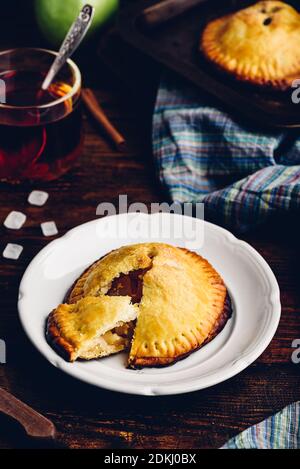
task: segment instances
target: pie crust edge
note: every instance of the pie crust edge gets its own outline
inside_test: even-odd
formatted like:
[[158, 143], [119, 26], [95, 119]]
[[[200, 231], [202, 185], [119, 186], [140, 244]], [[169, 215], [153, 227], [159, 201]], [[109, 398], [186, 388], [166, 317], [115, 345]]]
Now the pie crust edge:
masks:
[[58, 327], [54, 314], [56, 310], [55, 308], [50, 314], [47, 319], [46, 328], [46, 337], [49, 344], [67, 361], [72, 362], [76, 360], [77, 356], [76, 352], [76, 348], [72, 345], [70, 341], [63, 337]]
[[[214, 326], [205, 340], [195, 347], [191, 348], [188, 352], [180, 354], [176, 356], [166, 357], [157, 357], [153, 356], [143, 357], [136, 357], [128, 361], [128, 368], [135, 369], [146, 367], [164, 367], [175, 363], [185, 358], [211, 341], [221, 332], [232, 315], [232, 305], [230, 296], [222, 278], [206, 259], [196, 253], [183, 248], [178, 248], [192, 256], [205, 261], [211, 267], [218, 278], [218, 282], [222, 288], [226, 291], [223, 307], [218, 317], [215, 321]], [[67, 339], [62, 336], [54, 317], [55, 308], [47, 319], [46, 334], [48, 343], [65, 359], [72, 362], [76, 360], [77, 356], [76, 351], [76, 347]], [[89, 274], [101, 260], [113, 252], [111, 251], [89, 266], [85, 270], [73, 284], [67, 292], [63, 302], [70, 304], [77, 302], [77, 295], [76, 293]]]
[[145, 367], [150, 367], [161, 368], [167, 366], [172, 365], [186, 358], [190, 355], [203, 347], [213, 340], [222, 331], [225, 326], [227, 322], [232, 316], [232, 312], [233, 312], [231, 299], [229, 294], [227, 293], [223, 311], [221, 313], [215, 325], [215, 327], [205, 341], [198, 346], [192, 349], [188, 352], [182, 354], [175, 357], [149, 357], [137, 358], [133, 361], [129, 362], [128, 368], [133, 369], [139, 369]]
[[[294, 80], [299, 78], [300, 70], [300, 62], [297, 70], [292, 71], [281, 78], [271, 78], [268, 73], [252, 73], [249, 66], [242, 66], [238, 64], [233, 65], [233, 57], [228, 57], [218, 52], [218, 44], [216, 41], [216, 34], [227, 19], [233, 16], [246, 8], [240, 8], [234, 12], [216, 18], [207, 23], [202, 31], [199, 46], [200, 51], [213, 67], [223, 74], [236, 80], [251, 85], [257, 86], [276, 91], [285, 91], [289, 90]], [[249, 8], [257, 6], [256, 5], [265, 3], [267, 2], [258, 2], [247, 8]], [[283, 2], [272, 2], [275, 3], [285, 3]]]
[[153, 356], [141, 357], [129, 357], [128, 364], [128, 368], [135, 369], [146, 367], [162, 367], [174, 364], [200, 349], [214, 339], [223, 329], [228, 321], [232, 316], [233, 311], [231, 299], [226, 286], [221, 276], [207, 260], [193, 251], [183, 248], [178, 248], [194, 259], [204, 262], [213, 272], [214, 278], [221, 290], [224, 289], [226, 293], [224, 298], [223, 307], [218, 317], [215, 321], [214, 326], [205, 340], [193, 347], [189, 351], [174, 356], [166, 357], [157, 357]]

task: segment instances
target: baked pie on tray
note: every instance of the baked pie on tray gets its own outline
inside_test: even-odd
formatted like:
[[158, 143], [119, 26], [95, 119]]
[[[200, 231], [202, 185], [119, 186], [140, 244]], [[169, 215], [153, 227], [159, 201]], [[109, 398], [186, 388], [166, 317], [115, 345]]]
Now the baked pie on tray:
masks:
[[211, 21], [205, 28], [202, 34], [200, 47], [202, 52], [209, 61], [216, 65], [222, 70], [243, 81], [257, 85], [267, 85], [274, 89], [284, 90], [290, 86], [293, 80], [300, 77], [300, 14], [291, 6], [282, 1], [261, 1], [251, 6]]
[[186, 356], [210, 341], [221, 331], [231, 314], [231, 302], [225, 285], [221, 277], [207, 261], [197, 254], [186, 249], [159, 243], [146, 243], [122, 247], [108, 254], [92, 265], [80, 276], [66, 296], [65, 303], [58, 306], [49, 316], [47, 323], [47, 338], [50, 344], [69, 361], [80, 359], [95, 359], [125, 350], [129, 352], [128, 364], [130, 368], [161, 366], [169, 365]]

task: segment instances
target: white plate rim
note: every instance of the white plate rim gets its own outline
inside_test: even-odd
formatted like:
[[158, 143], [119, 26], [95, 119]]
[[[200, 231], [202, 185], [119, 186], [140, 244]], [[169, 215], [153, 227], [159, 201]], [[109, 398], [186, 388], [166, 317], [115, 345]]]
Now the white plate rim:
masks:
[[[175, 395], [196, 391], [210, 387], [225, 381], [240, 373], [258, 359], [268, 346], [276, 333], [279, 323], [281, 315], [280, 290], [275, 276], [265, 259], [250, 245], [246, 242], [239, 239], [226, 229], [212, 223], [202, 220], [205, 225], [209, 225], [210, 229], [215, 230], [222, 234], [231, 243], [243, 249], [255, 259], [256, 263], [264, 272], [268, 280], [271, 290], [269, 302], [272, 309], [272, 317], [268, 325], [267, 332], [264, 337], [251, 352], [241, 356], [229, 367], [216, 372], [212, 377], [210, 373], [207, 378], [200, 377], [199, 380], [188, 381], [181, 384], [176, 384], [169, 388], [160, 389], [159, 385], [155, 385], [155, 389], [150, 387], [145, 387], [138, 390], [132, 386], [123, 384], [118, 388], [106, 378], [96, 377], [85, 370], [74, 368], [72, 364], [65, 362], [58, 354], [54, 361], [47, 352], [48, 348], [41, 347], [37, 344], [32, 336], [30, 327], [26, 320], [26, 315], [23, 309], [23, 301], [26, 295], [26, 284], [31, 272], [55, 247], [59, 243], [67, 241], [70, 236], [78, 230], [98, 223], [106, 217], [95, 219], [77, 226], [70, 230], [64, 235], [52, 241], [39, 252], [32, 260], [29, 264], [22, 278], [19, 289], [18, 309], [20, 322], [26, 335], [35, 348], [39, 351], [44, 358], [54, 366], [74, 378], [92, 385], [98, 387], [111, 391], [128, 394], [150, 396]], [[140, 216], [152, 217], [161, 215], [163, 214], [151, 214], [139, 213]], [[112, 217], [127, 217], [135, 214], [126, 214], [112, 215]], [[173, 216], [187, 217], [178, 214]]]

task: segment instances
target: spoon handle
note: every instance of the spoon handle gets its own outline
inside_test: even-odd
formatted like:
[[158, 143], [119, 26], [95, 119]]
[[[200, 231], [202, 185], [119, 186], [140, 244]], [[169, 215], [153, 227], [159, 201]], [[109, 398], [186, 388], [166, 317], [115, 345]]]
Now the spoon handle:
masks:
[[38, 438], [47, 438], [51, 439], [55, 438], [55, 433], [56, 433], [54, 424], [46, 418], [18, 399], [0, 387], [0, 411], [21, 424], [29, 437]]
[[42, 85], [42, 89], [45, 90], [49, 87], [56, 75], [66, 62], [79, 46], [86, 34], [92, 22], [93, 17], [95, 10], [93, 6], [86, 4], [82, 9], [78, 17], [71, 27], [60, 49], [58, 54], [49, 71]]

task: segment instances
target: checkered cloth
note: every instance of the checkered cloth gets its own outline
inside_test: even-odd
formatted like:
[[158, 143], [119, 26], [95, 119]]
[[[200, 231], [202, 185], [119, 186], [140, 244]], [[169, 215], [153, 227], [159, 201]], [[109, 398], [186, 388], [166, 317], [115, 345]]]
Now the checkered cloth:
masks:
[[205, 202], [205, 218], [240, 231], [245, 231], [256, 224], [264, 222], [272, 215], [299, 210], [300, 203], [300, 144], [299, 131], [277, 132], [263, 132], [257, 129], [245, 127], [225, 111], [217, 107], [195, 88], [172, 77], [164, 76], [158, 93], [153, 123], [153, 149], [161, 181], [166, 187], [172, 201], [183, 202]]
[[260, 423], [246, 430], [236, 437], [232, 439], [220, 449], [300, 449], [300, 402], [298, 402], [285, 407], [282, 411]]

